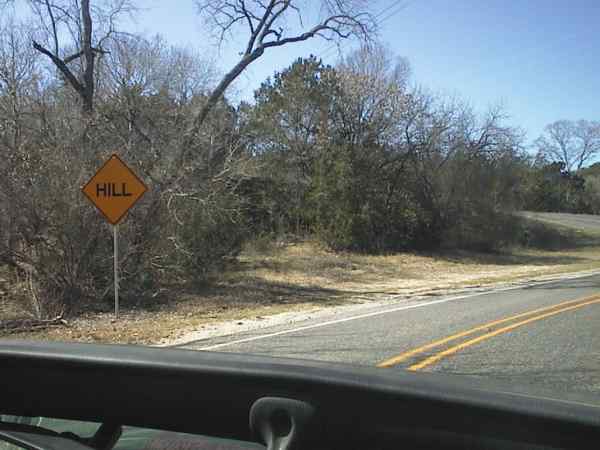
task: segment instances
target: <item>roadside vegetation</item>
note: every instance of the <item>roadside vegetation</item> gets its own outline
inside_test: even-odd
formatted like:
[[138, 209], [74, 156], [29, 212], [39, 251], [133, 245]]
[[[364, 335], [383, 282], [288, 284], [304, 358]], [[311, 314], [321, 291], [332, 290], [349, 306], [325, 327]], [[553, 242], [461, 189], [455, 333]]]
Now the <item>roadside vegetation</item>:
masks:
[[[597, 213], [600, 208], [600, 175], [596, 166], [586, 166], [600, 149], [599, 123], [557, 121], [536, 143], [536, 157], [531, 156], [522, 131], [508, 124], [508, 113], [498, 106], [479, 113], [458, 98], [448, 98], [414, 87], [409, 63], [375, 41], [376, 24], [366, 1], [323, 2], [323, 17], [314, 18], [297, 2], [255, 2], [249, 12], [243, 2], [195, 1], [208, 33], [225, 40], [231, 27], [240, 27], [248, 38], [237, 65], [224, 73], [193, 50], [171, 46], [160, 37], [135, 35], [119, 29], [119, 17], [136, 12], [134, 1], [61, 1], [27, 0], [32, 9], [26, 18], [4, 12], [0, 19], [0, 321], [22, 331], [70, 323], [66, 333], [82, 339], [85, 323], [103, 328], [99, 339], [117, 340], [123, 327], [95, 320], [106, 316], [112, 302], [112, 236], [106, 223], [81, 194], [80, 188], [115, 150], [149, 186], [149, 191], [120, 226], [122, 296], [130, 331], [139, 323], [138, 337], [129, 334], [126, 340], [148, 342], [179, 329], [215, 320], [348, 301], [358, 295], [455, 286], [540, 273], [593, 267], [597, 259], [582, 249], [581, 236], [530, 221], [514, 213], [522, 209]], [[332, 66], [309, 54], [262, 82], [251, 103], [231, 104], [225, 91], [244, 70], [271, 48], [319, 38], [355, 40], [357, 47]], [[287, 25], [304, 14], [300, 35]]]
[[[247, 243], [237, 258], [222, 272], [214, 275], [202, 286], [182, 285], [164, 286], [161, 293], [152, 298], [129, 299], [123, 307], [120, 320], [114, 322], [111, 302], [91, 304], [81, 313], [53, 326], [33, 327], [26, 323], [21, 324], [18, 332], [5, 330], [3, 335], [20, 338], [123, 343], [168, 344], [195, 331], [202, 331], [225, 321], [230, 324], [228, 331], [232, 332], [250, 322], [259, 323], [271, 315], [309, 316], [314, 311], [328, 307], [371, 303], [411, 297], [425, 298], [464, 289], [479, 288], [529, 279], [600, 268], [600, 243], [595, 236], [585, 236], [581, 241], [571, 240], [571, 245], [551, 250], [517, 248], [499, 253], [486, 253], [453, 249], [431, 252], [396, 252], [385, 255], [371, 255], [362, 253], [333, 251], [316, 240]], [[0, 302], [5, 317], [21, 318], [27, 315], [27, 311], [17, 309], [28, 303], [27, 287], [13, 284], [9, 287], [0, 285], [0, 290], [5, 290]], [[569, 242], [571, 232], [565, 230], [561, 243]], [[17, 303], [8, 299], [21, 299]]]

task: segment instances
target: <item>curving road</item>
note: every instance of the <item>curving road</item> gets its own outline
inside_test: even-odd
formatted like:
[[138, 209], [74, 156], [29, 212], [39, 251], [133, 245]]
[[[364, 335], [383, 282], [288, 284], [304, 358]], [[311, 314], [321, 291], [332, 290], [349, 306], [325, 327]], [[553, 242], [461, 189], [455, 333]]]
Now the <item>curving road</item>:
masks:
[[357, 364], [386, 366], [390, 370], [432, 371], [498, 379], [515, 386], [536, 385], [550, 392], [600, 393], [600, 274], [583, 278], [567, 279], [475, 294], [398, 303], [328, 320], [313, 321], [208, 340], [187, 344], [188, 348], [313, 359]]
[[526, 211], [518, 214], [526, 218], [574, 229], [585, 232], [592, 233], [600, 232], [600, 215], [561, 213], [532, 212]]

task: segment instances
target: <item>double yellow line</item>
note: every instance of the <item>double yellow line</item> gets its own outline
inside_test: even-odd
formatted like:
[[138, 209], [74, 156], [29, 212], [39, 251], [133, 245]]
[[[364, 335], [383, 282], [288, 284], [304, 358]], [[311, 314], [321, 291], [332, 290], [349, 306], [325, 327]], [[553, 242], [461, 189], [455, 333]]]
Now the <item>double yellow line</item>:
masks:
[[[409, 366], [408, 370], [417, 371], [433, 364], [466, 348], [498, 335], [508, 332], [520, 327], [558, 314], [577, 309], [593, 304], [600, 303], [600, 295], [593, 296], [567, 301], [554, 305], [525, 312], [501, 319], [489, 322], [481, 325], [444, 338], [406, 352], [383, 361], [376, 366], [386, 368], [395, 366], [411, 358], [430, 350], [461, 338], [469, 336], [481, 331], [488, 331], [488, 332], [438, 352], [420, 361]], [[525, 319], [491, 331], [490, 328], [526, 317]]]

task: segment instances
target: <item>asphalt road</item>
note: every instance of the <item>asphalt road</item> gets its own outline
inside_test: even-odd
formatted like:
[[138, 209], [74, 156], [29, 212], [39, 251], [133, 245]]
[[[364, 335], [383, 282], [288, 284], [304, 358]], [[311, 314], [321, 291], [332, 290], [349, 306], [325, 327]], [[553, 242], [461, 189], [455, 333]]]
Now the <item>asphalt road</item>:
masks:
[[516, 386], [523, 384], [539, 386], [549, 391], [600, 394], [600, 274], [591, 277], [564, 280], [490, 292], [399, 303], [326, 320], [313, 321], [191, 343], [188, 348], [311, 359], [367, 365], [385, 365], [390, 370], [432, 371], [503, 380]]
[[534, 212], [525, 211], [525, 212], [520, 213], [523, 217], [549, 223], [563, 226], [586, 232], [600, 232], [600, 215], [579, 214], [563, 213], [556, 213]]

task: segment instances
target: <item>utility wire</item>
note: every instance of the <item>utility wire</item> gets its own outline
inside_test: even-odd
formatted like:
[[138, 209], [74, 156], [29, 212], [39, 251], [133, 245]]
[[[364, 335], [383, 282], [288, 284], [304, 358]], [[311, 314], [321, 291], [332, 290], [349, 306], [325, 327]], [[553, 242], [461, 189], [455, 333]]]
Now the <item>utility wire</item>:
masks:
[[[375, 22], [378, 27], [385, 22], [404, 9], [405, 4], [405, 0], [396, 0], [374, 16]], [[316, 56], [322, 59], [332, 55], [334, 50], [339, 48], [343, 45], [339, 44], [332, 44]], [[393, 12], [392, 10], [397, 7]], [[387, 12], [388, 14], [384, 16]]]

